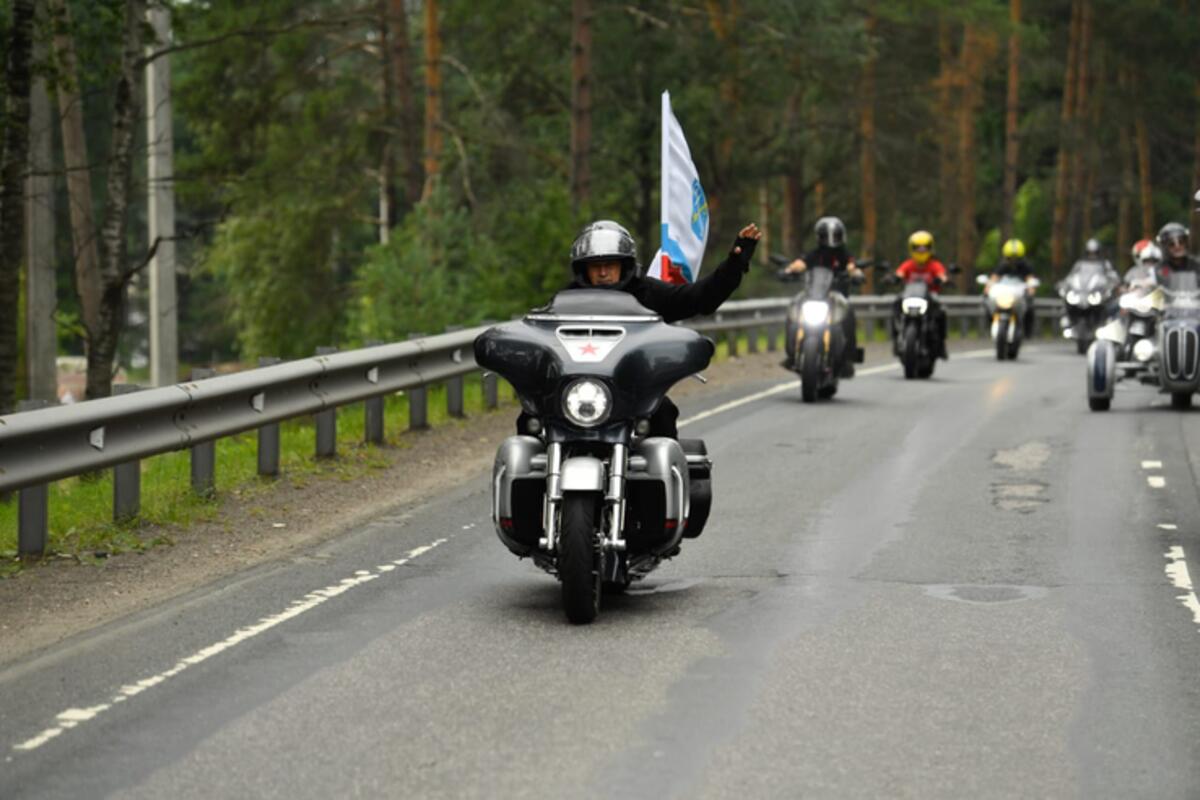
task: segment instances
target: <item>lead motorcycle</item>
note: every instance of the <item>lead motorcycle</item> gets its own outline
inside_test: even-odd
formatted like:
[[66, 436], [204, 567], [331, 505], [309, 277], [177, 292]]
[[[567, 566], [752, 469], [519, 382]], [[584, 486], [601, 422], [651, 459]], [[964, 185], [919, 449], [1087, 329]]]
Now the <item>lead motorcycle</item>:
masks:
[[[851, 308], [846, 295], [836, 289], [837, 277], [833, 271], [824, 266], [811, 266], [802, 273], [789, 273], [781, 269], [776, 275], [782, 281], [803, 281], [804, 287], [793, 299], [788, 309], [785, 337], [788, 368], [800, 375], [801, 398], [805, 402], [831, 398], [836, 394], [847, 364], [864, 362], [864, 349], [858, 348], [851, 352], [842, 326]], [[851, 284], [861, 283], [862, 278], [851, 278]], [[784, 263], [779, 256], [771, 256], [776, 263]], [[870, 266], [865, 261], [860, 267]]]
[[512, 384], [529, 419], [526, 429], [535, 435], [509, 436], [497, 451], [492, 477], [492, 516], [499, 539], [515, 556], [532, 558], [535, 564], [561, 581], [562, 604], [568, 619], [574, 624], [588, 624], [598, 615], [603, 590], [619, 592], [680, 552], [682, 539], [698, 537], [705, 525], [711, 504], [711, 463], [703, 441], [649, 436], [649, 419], [674, 384], [706, 368], [714, 352], [713, 341], [690, 329], [669, 325], [627, 293], [593, 289], [560, 291], [549, 305], [516, 321], [492, 327], [475, 339], [475, 361]]

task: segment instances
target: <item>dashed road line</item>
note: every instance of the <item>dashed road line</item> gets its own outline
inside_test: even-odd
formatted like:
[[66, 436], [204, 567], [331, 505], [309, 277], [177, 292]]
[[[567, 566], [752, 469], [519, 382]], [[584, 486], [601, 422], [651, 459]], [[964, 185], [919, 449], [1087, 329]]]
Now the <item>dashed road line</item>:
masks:
[[1192, 613], [1193, 622], [1200, 626], [1200, 604], [1194, 591], [1183, 547], [1173, 545], [1165, 555], [1169, 561], [1164, 570], [1174, 586], [1184, 592], [1176, 596], [1177, 600]]
[[1165, 488], [1166, 484], [1165, 476], [1147, 476], [1147, 483], [1151, 488], [1160, 489]]
[[1171, 523], [1160, 523], [1156, 526], [1160, 529], [1170, 531], [1174, 531], [1178, 530], [1178, 525]]
[[253, 624], [239, 629], [225, 639], [210, 645], [179, 661], [168, 670], [124, 686], [106, 702], [84, 708], [69, 708], [56, 715], [55, 724], [36, 735], [13, 746], [13, 750], [25, 752], [35, 750], [63, 733], [95, 718], [116, 705], [159, 685], [188, 669], [257, 636], [322, 604], [331, 599], [371, 581], [448, 541], [445, 537], [410, 551], [406, 557], [370, 570], [357, 570], [354, 575], [329, 586], [310, 592], [280, 613], [262, 618]]
[[1163, 461], [1151, 460], [1143, 460], [1141, 463], [1141, 467], [1146, 470], [1153, 469], [1162, 469], [1163, 465]]

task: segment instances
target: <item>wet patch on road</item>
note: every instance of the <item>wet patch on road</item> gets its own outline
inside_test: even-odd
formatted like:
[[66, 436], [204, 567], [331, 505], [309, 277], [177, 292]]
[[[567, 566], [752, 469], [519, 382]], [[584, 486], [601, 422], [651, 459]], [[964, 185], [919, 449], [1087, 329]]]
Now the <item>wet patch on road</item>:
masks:
[[[1001, 510], [1027, 514], [1034, 512], [1050, 499], [1046, 496], [1047, 484], [1037, 480], [1027, 479], [1020, 482], [1000, 481], [992, 484], [993, 505]], [[1015, 448], [999, 450], [993, 455], [993, 463], [1014, 473], [1031, 473], [1043, 469], [1052, 455], [1051, 445], [1042, 441], [1029, 441]]]
[[924, 586], [926, 594], [939, 599], [975, 604], [1004, 604], [1042, 598], [1048, 594], [1047, 587], [1019, 585], [995, 584], [967, 584], [961, 585], [937, 584]]

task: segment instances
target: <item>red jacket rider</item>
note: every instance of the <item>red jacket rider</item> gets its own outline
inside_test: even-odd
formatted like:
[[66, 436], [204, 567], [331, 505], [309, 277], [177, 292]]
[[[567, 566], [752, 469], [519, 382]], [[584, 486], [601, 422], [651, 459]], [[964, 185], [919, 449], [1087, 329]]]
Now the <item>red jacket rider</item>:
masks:
[[916, 279], [924, 279], [932, 293], [939, 293], [941, 286], [948, 278], [947, 270], [942, 263], [935, 258], [931, 258], [923, 264], [913, 258], [909, 258], [898, 267], [895, 273], [905, 284]]

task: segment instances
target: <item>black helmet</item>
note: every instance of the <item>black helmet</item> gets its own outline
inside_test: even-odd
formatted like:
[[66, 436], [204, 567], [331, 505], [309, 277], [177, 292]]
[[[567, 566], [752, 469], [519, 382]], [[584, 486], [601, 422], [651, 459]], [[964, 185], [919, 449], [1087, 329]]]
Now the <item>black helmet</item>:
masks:
[[1085, 244], [1085, 255], [1091, 259], [1101, 259], [1103, 248], [1099, 240], [1090, 237]]
[[1169, 259], [1172, 245], [1182, 243], [1186, 249], [1189, 244], [1189, 231], [1187, 227], [1180, 223], [1176, 222], [1168, 222], [1159, 232], [1157, 238], [1158, 243], [1163, 252], [1165, 257]]
[[846, 230], [842, 221], [836, 217], [822, 217], [815, 223], [815, 231], [817, 238], [818, 246], [827, 247], [840, 247], [846, 243]]
[[586, 266], [589, 262], [619, 260], [622, 265], [621, 278], [617, 286], [623, 286], [637, 273], [637, 252], [635, 240], [624, 227], [610, 220], [601, 220], [589, 224], [583, 228], [572, 245], [570, 256], [572, 270], [578, 282], [587, 285]]

